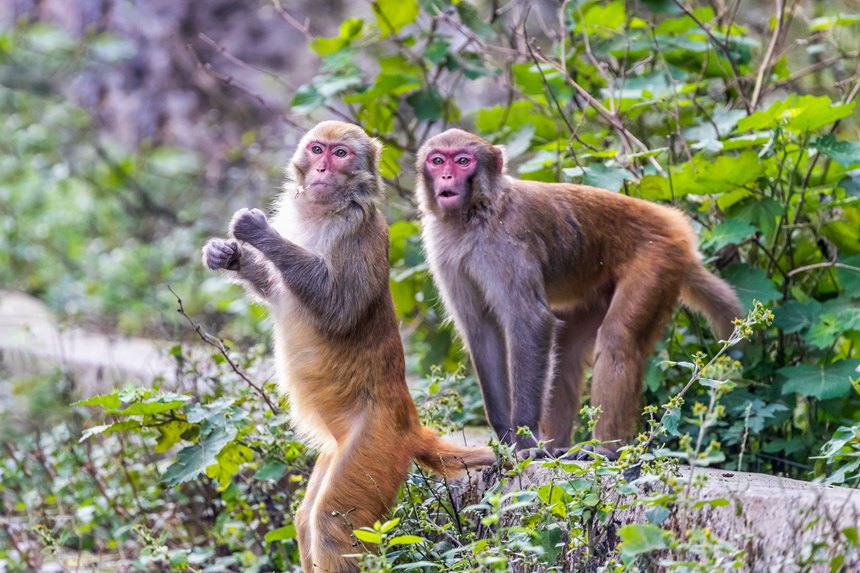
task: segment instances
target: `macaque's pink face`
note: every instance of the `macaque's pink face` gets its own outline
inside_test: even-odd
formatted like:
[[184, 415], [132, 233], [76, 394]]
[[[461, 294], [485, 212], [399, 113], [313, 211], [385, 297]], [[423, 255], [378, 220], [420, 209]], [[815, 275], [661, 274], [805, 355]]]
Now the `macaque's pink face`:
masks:
[[462, 148], [435, 148], [428, 154], [425, 165], [425, 174], [432, 183], [432, 190], [438, 205], [444, 209], [452, 209], [460, 206], [467, 199], [471, 180], [477, 169], [476, 157], [470, 150]]
[[355, 169], [357, 157], [352, 148], [345, 144], [336, 142], [310, 141], [306, 147], [306, 158], [308, 165], [304, 173], [304, 188], [320, 193], [328, 193], [343, 187]]

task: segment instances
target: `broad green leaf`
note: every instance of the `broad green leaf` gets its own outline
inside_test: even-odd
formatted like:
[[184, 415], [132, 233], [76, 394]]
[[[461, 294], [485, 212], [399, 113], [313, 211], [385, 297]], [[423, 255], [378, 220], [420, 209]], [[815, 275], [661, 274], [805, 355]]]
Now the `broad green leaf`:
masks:
[[703, 245], [716, 250], [730, 244], [741, 244], [747, 237], [755, 232], [755, 228], [748, 223], [737, 219], [730, 219], [712, 229], [706, 231]]
[[254, 479], [269, 481], [278, 481], [283, 475], [288, 468], [288, 466], [282, 462], [278, 461], [271, 461], [268, 462], [258, 469], [254, 476]]
[[111, 394], [100, 395], [72, 403], [72, 406], [99, 406], [108, 409], [116, 409], [122, 404], [118, 393], [113, 393]]
[[750, 223], [762, 232], [766, 240], [769, 242], [773, 240], [773, 236], [776, 230], [778, 221], [782, 213], [783, 206], [774, 199], [767, 198], [763, 200], [759, 199], [750, 202], [742, 207], [733, 214], [733, 218]]
[[422, 121], [430, 121], [440, 119], [443, 117], [445, 101], [434, 88], [427, 88], [427, 89], [415, 92], [406, 98], [407, 103], [413, 108], [416, 118]]
[[135, 415], [151, 415], [165, 412], [175, 410], [182, 407], [191, 398], [185, 397], [178, 399], [171, 397], [157, 397], [140, 402], [135, 403], [124, 409], [118, 409], [106, 410], [106, 413], [110, 414], [130, 416]]
[[657, 505], [645, 511], [645, 515], [649, 522], [650, 523], [659, 526], [668, 519], [672, 512], [667, 508], [661, 505]]
[[787, 380], [782, 389], [783, 395], [794, 393], [825, 400], [844, 396], [852, 392], [850, 378], [857, 376], [857, 368], [860, 364], [860, 360], [842, 360], [834, 364], [824, 365], [801, 364], [794, 366], [782, 368], [776, 371]]
[[394, 34], [399, 33], [402, 28], [410, 23], [414, 22], [419, 13], [419, 8], [417, 0], [376, 0], [372, 5], [374, 13], [376, 14], [377, 23], [384, 37]]
[[763, 269], [754, 268], [744, 264], [734, 264], [723, 270], [722, 275], [735, 289], [745, 309], [749, 309], [755, 299], [766, 304], [778, 298], [780, 294], [775, 285]]
[[367, 543], [380, 544], [382, 540], [382, 538], [380, 534], [374, 531], [366, 529], [357, 529], [352, 533], [360, 540]]
[[860, 164], [860, 142], [837, 141], [835, 135], [829, 134], [812, 140], [809, 144], [844, 167], [850, 167], [855, 164]]
[[782, 330], [787, 334], [800, 332], [810, 327], [817, 319], [821, 311], [821, 304], [813, 299], [803, 303], [795, 300], [789, 301], [774, 310], [775, 316], [774, 325]]
[[235, 438], [237, 432], [234, 426], [218, 426], [205, 437], [201, 438], [199, 442], [191, 445], [179, 451], [173, 464], [167, 468], [161, 479], [169, 486], [174, 486], [192, 480], [205, 471], [207, 467], [217, 463], [217, 456], [226, 445]]
[[[835, 271], [840, 287], [842, 293], [852, 298], [860, 298], [860, 272], [855, 270], [837, 267]], [[840, 261], [844, 264], [856, 268], [860, 268], [860, 254], [856, 256], [845, 258]]]
[[105, 433], [110, 433], [131, 430], [139, 430], [143, 427], [140, 421], [136, 420], [125, 420], [127, 421], [117, 422], [112, 424], [100, 425], [88, 428], [83, 431], [79, 443], [93, 436]]
[[618, 533], [622, 540], [622, 545], [621, 549], [622, 555], [630, 557], [646, 553], [665, 548], [666, 546], [665, 536], [668, 535], [661, 528], [651, 524], [630, 524], [619, 529]]
[[290, 524], [267, 532], [264, 539], [267, 544], [277, 541], [292, 539], [296, 539], [296, 528], [294, 524]]
[[240, 467], [253, 459], [253, 451], [249, 448], [236, 442], [227, 444], [216, 456], [216, 463], [206, 467], [206, 474], [218, 482], [221, 490], [227, 487], [235, 474], [239, 471]]
[[182, 435], [193, 426], [189, 423], [179, 420], [174, 420], [156, 426], [159, 433], [156, 444], [155, 453], [164, 453], [172, 447], [182, 439]]

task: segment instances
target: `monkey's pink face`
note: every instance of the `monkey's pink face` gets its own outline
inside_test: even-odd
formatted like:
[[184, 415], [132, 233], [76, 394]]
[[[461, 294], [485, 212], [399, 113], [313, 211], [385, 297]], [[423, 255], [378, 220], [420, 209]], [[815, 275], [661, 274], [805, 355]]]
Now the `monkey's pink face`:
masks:
[[444, 209], [451, 209], [459, 207], [467, 199], [471, 180], [477, 169], [476, 157], [470, 150], [461, 148], [457, 149], [435, 148], [427, 156], [425, 167], [425, 174], [432, 184], [432, 191], [438, 205]]
[[345, 185], [354, 169], [357, 158], [355, 152], [348, 146], [342, 143], [334, 142], [311, 141], [306, 148], [307, 167], [304, 171], [304, 188], [321, 193], [327, 193], [341, 188]]

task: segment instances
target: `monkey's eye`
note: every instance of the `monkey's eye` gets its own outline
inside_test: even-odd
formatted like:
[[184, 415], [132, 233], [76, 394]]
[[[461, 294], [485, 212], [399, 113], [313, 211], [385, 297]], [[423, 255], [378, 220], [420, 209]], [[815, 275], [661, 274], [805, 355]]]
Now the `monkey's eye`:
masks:
[[438, 156], [434, 157], [431, 161], [433, 165], [440, 165], [444, 162], [442, 158]]
[[334, 151], [334, 155], [338, 157], [342, 158], [347, 156], [347, 150], [341, 148]]
[[462, 156], [456, 160], [456, 163], [462, 166], [466, 166], [470, 164], [470, 160], [468, 157]]
[[311, 148], [311, 152], [314, 154], [322, 154], [323, 152], [323, 148], [319, 145], [313, 145]]

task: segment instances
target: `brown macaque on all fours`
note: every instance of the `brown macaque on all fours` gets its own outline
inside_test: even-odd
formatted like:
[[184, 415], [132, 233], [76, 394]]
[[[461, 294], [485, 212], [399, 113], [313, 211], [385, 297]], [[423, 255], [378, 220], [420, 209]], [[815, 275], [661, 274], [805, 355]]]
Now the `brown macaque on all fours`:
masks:
[[433, 431], [420, 425], [405, 380], [404, 356], [389, 285], [388, 226], [373, 202], [383, 194], [378, 166], [381, 146], [357, 126], [339, 122], [322, 122], [303, 137], [290, 164], [289, 177], [270, 221], [261, 210], [240, 209], [232, 218], [227, 239], [212, 238], [203, 249], [203, 263], [211, 269], [223, 269], [268, 305], [274, 322], [276, 360], [281, 389], [289, 396], [294, 427], [320, 452], [295, 520], [303, 571], [358, 572], [357, 560], [343, 557], [363, 550], [352, 534], [353, 529], [370, 526], [385, 515], [413, 460], [438, 474], [452, 476], [469, 468], [491, 465], [496, 460], [491, 448], [460, 448], [439, 439]]
[[444, 302], [469, 353], [479, 379], [488, 419], [499, 438], [522, 449], [535, 447], [534, 439], [515, 432], [525, 425], [558, 452], [569, 449], [573, 423], [578, 411], [584, 366], [592, 365], [591, 405], [603, 408], [593, 436], [606, 444], [599, 451], [613, 456], [619, 444], [633, 436], [638, 418], [644, 365], [678, 300], [705, 315], [719, 337], [728, 337], [742, 308], [731, 286], [702, 267], [694, 232], [685, 215], [677, 209], [582, 185], [518, 180], [506, 175], [503, 150], [468, 132], [452, 129], [430, 139], [419, 149], [417, 197], [420, 206], [423, 240], [432, 272]]

